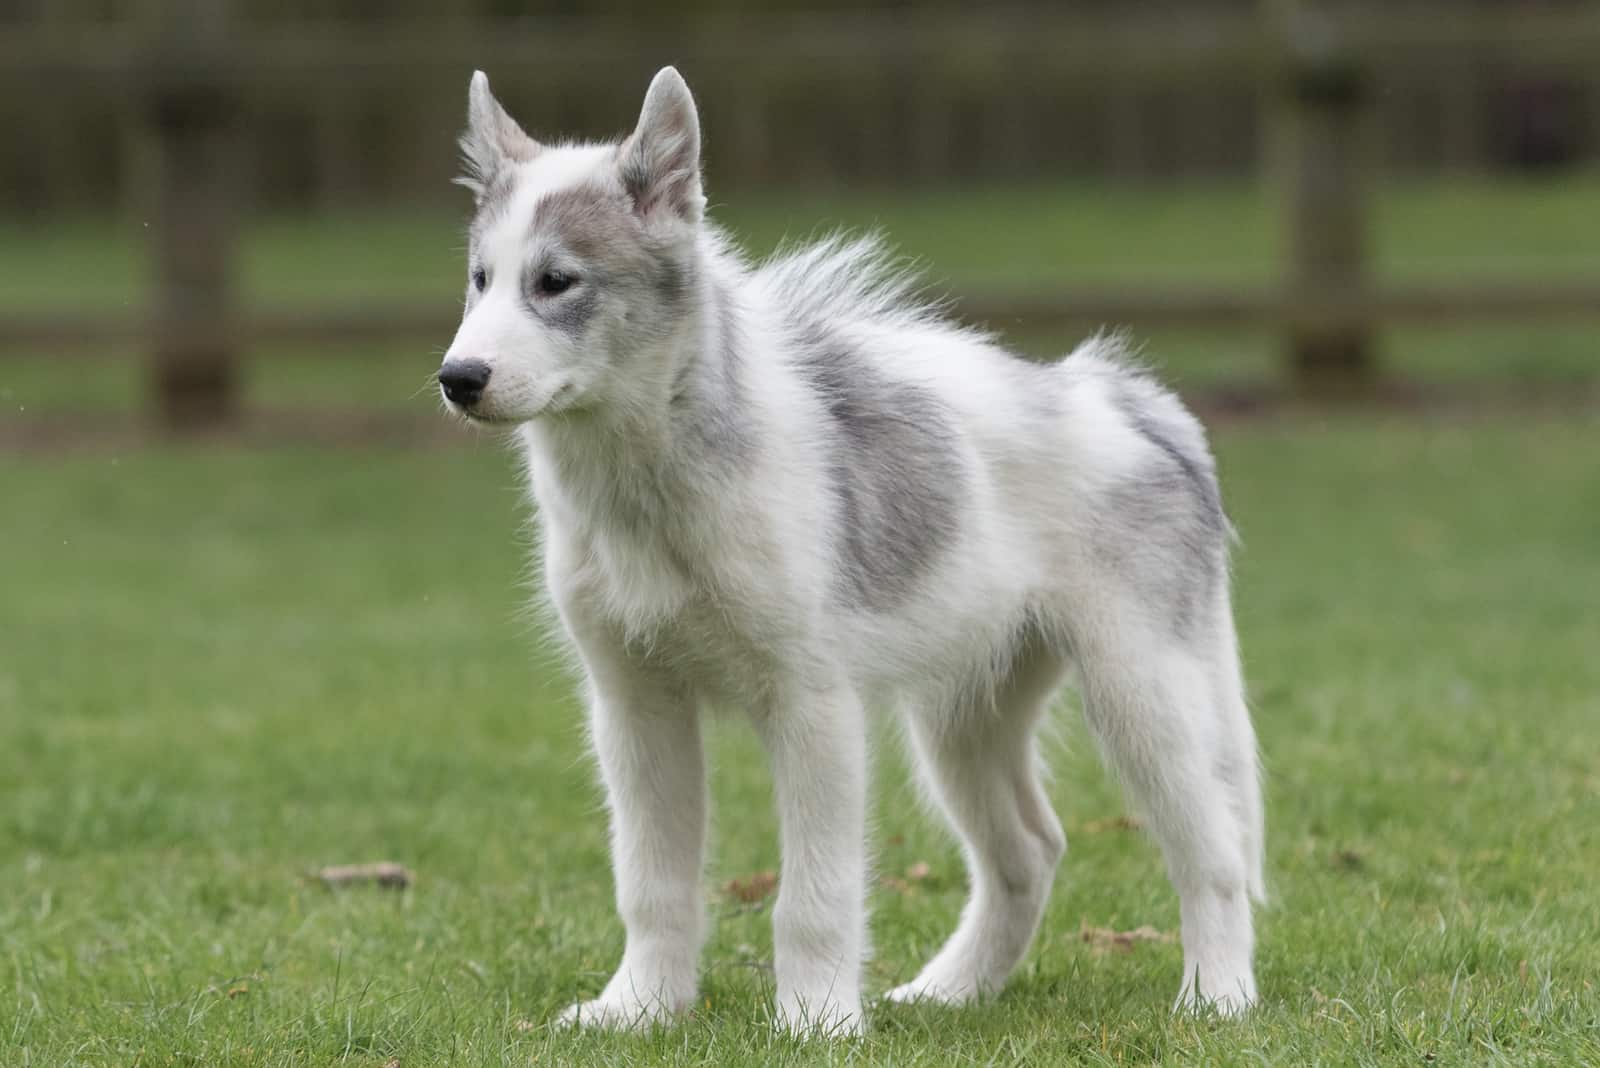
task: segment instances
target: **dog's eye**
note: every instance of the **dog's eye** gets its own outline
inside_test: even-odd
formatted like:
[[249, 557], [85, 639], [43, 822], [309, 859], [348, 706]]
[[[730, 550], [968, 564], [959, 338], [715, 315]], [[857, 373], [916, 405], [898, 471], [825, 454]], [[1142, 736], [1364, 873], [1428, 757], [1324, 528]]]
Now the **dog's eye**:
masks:
[[566, 291], [576, 282], [576, 278], [563, 272], [551, 270], [540, 273], [535, 286], [540, 295], [555, 295]]
[[483, 292], [486, 286], [486, 271], [480, 267], [473, 270], [471, 276], [471, 281], [474, 289], [479, 292]]

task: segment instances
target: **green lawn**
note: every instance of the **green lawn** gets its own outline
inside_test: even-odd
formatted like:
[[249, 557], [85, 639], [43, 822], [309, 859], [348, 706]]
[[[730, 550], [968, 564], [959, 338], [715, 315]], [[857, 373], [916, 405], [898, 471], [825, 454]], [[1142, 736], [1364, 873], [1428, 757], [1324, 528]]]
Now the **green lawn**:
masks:
[[[525, 513], [511, 462], [492, 436], [437, 450], [253, 451], [227, 446], [0, 459], [0, 1065], [421, 1065], [881, 1063], [1600, 1064], [1600, 493], [1594, 420], [1522, 425], [1507, 420], [1424, 425], [1351, 417], [1225, 426], [1217, 441], [1231, 508], [1241, 530], [1238, 613], [1269, 776], [1272, 905], [1260, 915], [1261, 1010], [1239, 1023], [1168, 1018], [1180, 952], [1162, 941], [1108, 954], [1082, 938], [1083, 928], [1175, 930], [1178, 913], [1152, 843], [1114, 823], [1122, 808], [1071, 708], [1062, 709], [1054, 792], [1072, 843], [1040, 940], [1013, 984], [992, 1006], [962, 1012], [900, 1007], [876, 1011], [867, 1039], [808, 1047], [770, 1034], [769, 915], [720, 891], [727, 879], [777, 866], [776, 836], [764, 761], [736, 719], [713, 729], [717, 819], [703, 1006], [687, 1024], [645, 1037], [565, 1036], [544, 1026], [554, 1009], [599, 989], [622, 941], [610, 904], [604, 826], [570, 690], [525, 614]], [[879, 871], [894, 877], [925, 861], [928, 877], [874, 892], [874, 991], [910, 976], [951, 928], [963, 897], [957, 851], [918, 812], [891, 745], [883, 746], [877, 818]], [[323, 863], [401, 860], [418, 873], [411, 891], [325, 890], [306, 875]]]
[[[837, 227], [883, 229], [905, 253], [921, 262], [935, 291], [963, 293], [1180, 282], [1270, 284], [1281, 256], [1280, 211], [1267, 191], [1246, 184], [1113, 186], [1083, 183], [922, 191], [885, 190], [757, 196], [713, 190], [713, 212], [755, 253]], [[1526, 280], [1600, 278], [1600, 173], [1538, 181], [1439, 179], [1388, 182], [1375, 192], [1373, 254], [1379, 279], [1447, 281], [1507, 277]], [[458, 208], [253, 221], [241, 235], [241, 302], [259, 308], [347, 305], [365, 300], [404, 300], [453, 309], [463, 287], [463, 195]], [[100, 312], [142, 308], [148, 293], [141, 255], [144, 224], [81, 220], [33, 225], [0, 222], [0, 314], [12, 309]], [[1594, 320], [1428, 327], [1392, 331], [1384, 341], [1385, 365], [1398, 377], [1430, 381], [1588, 383], [1600, 380], [1600, 328]], [[441, 335], [403, 344], [277, 348], [253, 354], [246, 387], [251, 404], [273, 407], [403, 407], [450, 339]], [[0, 411], [127, 412], [138, 407], [140, 380], [135, 351], [118, 351], [67, 360], [36, 352], [6, 353], [0, 367]], [[1182, 388], [1279, 382], [1285, 374], [1275, 338], [1262, 330], [1156, 330], [1135, 322], [1126, 324], [1151, 341], [1149, 355]], [[1079, 338], [1019, 322], [998, 324], [1015, 345], [1038, 356], [1060, 354]]]

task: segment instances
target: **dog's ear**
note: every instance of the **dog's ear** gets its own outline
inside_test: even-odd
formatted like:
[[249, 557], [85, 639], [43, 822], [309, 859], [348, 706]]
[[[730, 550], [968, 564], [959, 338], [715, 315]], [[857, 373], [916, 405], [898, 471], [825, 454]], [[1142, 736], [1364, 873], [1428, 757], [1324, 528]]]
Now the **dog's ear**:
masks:
[[532, 159], [541, 146], [525, 133], [492, 95], [486, 75], [481, 71], [475, 71], [469, 86], [468, 124], [459, 141], [466, 173], [455, 181], [469, 189], [481, 200], [485, 192], [509, 166]]
[[695, 103], [686, 83], [676, 70], [669, 65], [656, 74], [647, 91], [637, 127], [619, 149], [619, 166], [623, 184], [641, 215], [665, 209], [692, 223], [701, 220], [705, 205], [700, 172], [700, 129]]

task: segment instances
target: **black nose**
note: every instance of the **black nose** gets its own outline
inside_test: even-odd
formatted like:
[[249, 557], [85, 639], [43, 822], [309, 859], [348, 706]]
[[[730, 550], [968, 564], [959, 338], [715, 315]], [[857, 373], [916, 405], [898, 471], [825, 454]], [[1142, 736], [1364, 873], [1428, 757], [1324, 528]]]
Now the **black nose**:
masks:
[[478, 401], [490, 377], [491, 368], [481, 360], [455, 360], [445, 364], [438, 373], [438, 380], [445, 395], [451, 401], [463, 406], [471, 406]]

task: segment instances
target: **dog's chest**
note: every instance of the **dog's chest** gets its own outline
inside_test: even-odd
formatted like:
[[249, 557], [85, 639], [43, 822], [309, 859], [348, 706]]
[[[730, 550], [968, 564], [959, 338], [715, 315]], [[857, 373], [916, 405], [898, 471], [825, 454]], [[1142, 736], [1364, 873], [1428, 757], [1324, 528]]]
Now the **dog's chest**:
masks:
[[709, 559], [687, 553], [665, 530], [626, 527], [550, 532], [563, 541], [552, 563], [562, 573], [550, 576], [563, 590], [570, 607], [601, 623], [601, 631], [611, 637], [642, 670], [669, 677], [676, 683], [707, 698], [726, 701], [748, 701], [764, 688], [772, 660], [760, 635], [763, 628], [738, 599], [729, 596], [727, 584]]

